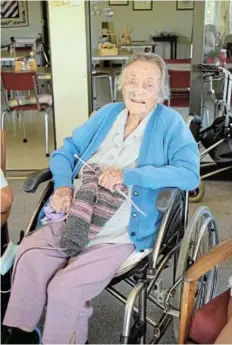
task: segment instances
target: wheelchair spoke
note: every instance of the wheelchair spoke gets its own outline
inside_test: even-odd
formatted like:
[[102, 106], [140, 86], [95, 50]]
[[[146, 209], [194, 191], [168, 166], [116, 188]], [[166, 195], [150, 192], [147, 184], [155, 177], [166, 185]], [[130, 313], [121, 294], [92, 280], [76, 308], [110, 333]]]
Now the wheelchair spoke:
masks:
[[[208, 207], [202, 206], [196, 210], [187, 226], [180, 250], [177, 267], [176, 279], [180, 278], [189, 267], [197, 260], [208, 252], [210, 248], [214, 247], [218, 242], [218, 227]], [[216, 287], [217, 275], [217, 269], [215, 268], [210, 271], [198, 280], [197, 293], [196, 293], [194, 306], [195, 310], [211, 300]], [[176, 287], [176, 291], [173, 302], [173, 307], [178, 310], [180, 307], [182, 296], [182, 292], [183, 284]], [[179, 319], [174, 317], [173, 322], [176, 339], [178, 338]]]
[[205, 294], [206, 290], [207, 278], [205, 275], [204, 277], [202, 277], [198, 283], [198, 287], [196, 295], [195, 310], [199, 309], [203, 304], [204, 306]]

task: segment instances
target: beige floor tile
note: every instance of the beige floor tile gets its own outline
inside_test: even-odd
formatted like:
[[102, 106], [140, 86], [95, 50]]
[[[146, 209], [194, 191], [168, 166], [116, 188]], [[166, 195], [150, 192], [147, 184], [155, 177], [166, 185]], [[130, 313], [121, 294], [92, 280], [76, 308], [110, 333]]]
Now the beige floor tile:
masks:
[[[25, 113], [24, 118], [27, 136], [27, 143], [23, 143], [23, 135], [22, 124], [15, 114], [6, 118], [5, 127], [7, 141], [6, 150], [7, 170], [35, 170], [44, 168], [48, 166], [49, 158], [46, 157], [45, 152], [45, 140], [44, 119], [44, 115], [37, 112], [33, 112], [29, 113]], [[54, 149], [53, 114], [50, 112], [49, 127], [49, 150], [51, 153]]]

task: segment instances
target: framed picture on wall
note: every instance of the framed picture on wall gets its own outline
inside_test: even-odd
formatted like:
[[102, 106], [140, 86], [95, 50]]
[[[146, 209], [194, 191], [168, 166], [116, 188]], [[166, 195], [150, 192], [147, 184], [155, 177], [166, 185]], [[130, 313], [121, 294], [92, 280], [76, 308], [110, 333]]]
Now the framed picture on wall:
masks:
[[1, 1], [1, 27], [7, 28], [18, 27], [24, 27], [29, 26], [28, 14], [28, 10], [27, 1], [14, 1], [8, 0], [6, 1]]
[[185, 0], [187, 1], [176, 1], [176, 9], [179, 10], [192, 10], [194, 9], [194, 5], [195, 1], [189, 1]]
[[111, 0], [110, 2], [109, 0], [109, 5], [112, 6], [128, 6], [129, 2], [130, 1], [123, 1]]
[[153, 8], [153, 1], [145, 1], [135, 0], [137, 1], [133, 1], [133, 10], [136, 11], [151, 11]]

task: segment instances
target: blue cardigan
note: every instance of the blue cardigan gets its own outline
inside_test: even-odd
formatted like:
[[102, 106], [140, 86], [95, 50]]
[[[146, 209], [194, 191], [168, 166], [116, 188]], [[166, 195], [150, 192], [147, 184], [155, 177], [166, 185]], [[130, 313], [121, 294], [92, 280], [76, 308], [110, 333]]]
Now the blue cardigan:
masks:
[[[154, 110], [150, 118], [146, 127], [138, 159], [136, 168], [129, 168], [123, 169], [123, 183], [128, 186], [132, 186], [132, 198], [135, 204], [146, 213], [146, 217], [140, 213], [132, 206], [128, 231], [131, 239], [134, 243], [138, 251], [148, 248], [152, 248], [160, 222], [161, 216], [155, 207], [158, 194], [161, 189], [165, 187], [176, 187], [183, 190], [192, 190], [198, 187], [199, 183], [199, 171], [200, 161], [198, 147], [189, 129], [180, 114], [174, 110], [163, 105], [159, 104]], [[72, 137], [66, 138], [62, 147], [52, 153], [50, 164], [50, 168], [52, 172], [55, 189], [59, 187], [66, 186], [73, 188], [73, 180], [79, 173], [82, 163], [73, 156], [76, 152], [85, 162], [94, 154], [95, 154], [108, 133], [117, 117], [125, 106], [124, 103], [111, 103], [100, 109], [97, 113], [81, 126], [74, 130]]]

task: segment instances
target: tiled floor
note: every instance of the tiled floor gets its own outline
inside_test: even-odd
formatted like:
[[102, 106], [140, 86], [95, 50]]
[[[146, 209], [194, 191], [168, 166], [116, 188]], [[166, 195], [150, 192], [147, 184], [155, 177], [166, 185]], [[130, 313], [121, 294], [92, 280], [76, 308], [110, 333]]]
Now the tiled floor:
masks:
[[[17, 112], [14, 112], [5, 116], [4, 128], [6, 133], [6, 166], [7, 170], [32, 170], [41, 169], [47, 167], [49, 159], [45, 156], [45, 136], [44, 113], [36, 111], [28, 111], [23, 113], [24, 122], [26, 131], [27, 143], [23, 143], [23, 133], [21, 116], [17, 116]], [[49, 114], [49, 150], [51, 153], [54, 149], [54, 127], [53, 112], [51, 108], [48, 114]], [[2, 91], [1, 98], [1, 113], [6, 109], [5, 97]], [[44, 90], [43, 93], [48, 93], [48, 90]]]
[[[45, 152], [45, 139], [44, 118], [44, 114], [35, 111], [33, 112], [25, 112], [24, 119], [27, 135], [27, 143], [23, 143], [23, 137], [22, 124], [15, 114], [13, 114], [6, 119], [5, 126], [7, 142], [6, 149], [6, 164], [7, 170], [35, 170], [45, 168], [48, 166], [49, 158], [46, 157]], [[49, 150], [51, 153], [54, 149], [54, 142], [53, 115], [51, 111], [49, 118]]]

